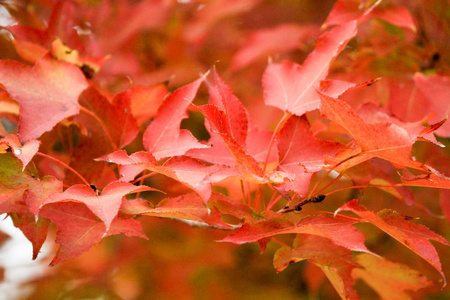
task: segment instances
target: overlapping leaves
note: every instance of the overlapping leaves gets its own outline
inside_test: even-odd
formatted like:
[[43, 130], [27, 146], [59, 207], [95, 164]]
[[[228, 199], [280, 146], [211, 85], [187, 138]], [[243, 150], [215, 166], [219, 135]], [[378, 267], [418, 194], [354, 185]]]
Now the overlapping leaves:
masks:
[[[353, 286], [356, 279], [364, 279], [382, 298], [391, 295], [395, 285], [402, 297], [431, 285], [430, 281], [416, 271], [380, 257], [374, 253], [356, 224], [369, 222], [394, 238], [428, 262], [446, 279], [438, 254], [429, 239], [450, 246], [443, 237], [393, 210], [370, 211], [353, 200], [339, 207], [334, 217], [326, 217], [327, 211], [294, 217], [288, 212], [301, 209], [304, 198], [317, 196], [317, 188], [311, 182], [322, 175], [326, 181], [332, 169], [340, 174], [332, 183], [345, 176], [361, 188], [377, 182], [389, 183], [379, 186], [409, 204], [416, 204], [409, 186], [449, 189], [449, 174], [441, 174], [431, 167], [416, 161], [411, 152], [418, 139], [430, 140], [436, 145], [442, 145], [431, 133], [447, 136], [447, 76], [416, 73], [413, 79], [417, 93], [404, 106], [390, 103], [382, 108], [374, 104], [356, 105], [337, 98], [350, 90], [367, 89], [375, 80], [360, 84], [328, 78], [333, 63], [351, 40], [357, 36], [358, 25], [369, 18], [376, 17], [411, 30], [416, 30], [412, 20], [404, 8], [370, 6], [364, 9], [354, 1], [338, 1], [324, 25], [336, 25], [323, 33], [302, 65], [289, 61], [269, 64], [262, 77], [265, 104], [280, 109], [286, 113], [274, 131], [256, 126], [246, 108], [215, 70], [171, 92], [163, 85], [132, 87], [114, 96], [91, 78], [83, 59], [72, 59], [75, 53], [57, 40], [45, 50], [60, 21], [54, 13], [47, 31], [36, 31], [35, 45], [22, 26], [10, 28], [18, 39], [16, 46], [22, 57], [35, 65], [30, 66], [14, 61], [0, 61], [0, 82], [6, 104], [19, 103], [19, 120], [14, 109], [1, 109], [18, 127], [17, 134], [2, 127], [0, 143], [0, 210], [7, 213], [33, 244], [33, 258], [38, 255], [51, 221], [57, 225], [56, 242], [59, 246], [52, 265], [80, 255], [107, 236], [121, 233], [146, 238], [135, 216], [159, 217], [181, 220], [192, 225], [234, 231], [221, 241], [238, 244], [258, 242], [263, 250], [271, 238], [284, 245], [275, 254], [274, 265], [279, 272], [291, 262], [307, 260], [321, 268], [342, 298], [358, 299]], [[119, 33], [116, 39], [103, 38], [93, 48], [119, 50], [129, 36], [142, 28], [153, 28], [164, 21], [171, 6], [162, 3], [152, 5], [144, 1], [140, 5], [123, 6], [117, 18], [121, 20], [127, 11], [137, 15], [136, 20], [125, 26], [111, 27]], [[241, 68], [266, 51], [282, 51], [295, 48], [295, 42], [279, 46], [273, 41], [262, 41], [261, 37], [282, 33], [281, 41], [317, 30], [309, 27], [282, 26], [253, 35], [254, 41], [236, 55], [231, 69]], [[189, 130], [181, 128], [190, 110], [202, 113], [209, 138], [201, 142]], [[160, 174], [164, 199], [158, 202], [145, 192], [158, 191], [147, 178]], [[411, 119], [408, 110], [415, 102], [427, 107], [426, 115]], [[384, 170], [366, 167], [374, 157], [390, 164], [388, 176]], [[207, 13], [213, 6], [207, 6], [198, 22], [198, 27], [215, 22]], [[145, 8], [162, 13], [155, 19], [146, 19], [140, 10]], [[197, 106], [195, 101], [207, 93], [201, 90], [205, 81], [209, 98], [207, 104]], [[200, 43], [204, 32], [195, 32], [185, 38]], [[296, 235], [292, 248], [277, 240]], [[441, 195], [441, 207], [449, 217], [444, 191]], [[106, 20], [111, 11], [106, 10], [93, 27]], [[59, 4], [60, 12], [70, 11], [71, 4]], [[75, 45], [82, 43], [78, 38], [63, 36]], [[341, 215], [339, 211], [352, 211], [358, 218]], [[423, 125], [431, 119], [435, 124], [425, 129]], [[381, 268], [390, 269], [392, 274], [381, 274]], [[243, 10], [236, 2], [230, 9]], [[260, 51], [253, 57], [248, 49]], [[248, 1], [251, 8], [258, 1]]]

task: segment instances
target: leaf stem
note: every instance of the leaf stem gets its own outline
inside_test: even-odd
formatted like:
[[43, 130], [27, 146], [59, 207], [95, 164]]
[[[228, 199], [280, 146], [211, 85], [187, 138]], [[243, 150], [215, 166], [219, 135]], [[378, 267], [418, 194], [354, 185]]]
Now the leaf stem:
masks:
[[268, 162], [273, 145], [274, 142], [276, 137], [284, 124], [291, 115], [292, 114], [286, 111], [278, 123], [272, 135], [271, 139], [269, 143], [268, 149], [266, 157], [264, 164], [263, 170], [265, 173], [267, 166]]
[[345, 190], [357, 188], [372, 188], [389, 187], [393, 187], [406, 186], [405, 184], [401, 183], [396, 183], [398, 184], [384, 185], [363, 185], [346, 187], [334, 190], [328, 193], [324, 194], [324, 195], [328, 196], [337, 192], [339, 192]]
[[281, 245], [282, 246], [290, 248], [292, 248], [292, 247], [282, 242], [276, 238], [274, 237], [272, 237], [272, 241], [273, 241]]
[[247, 202], [247, 199], [244, 186], [243, 180], [240, 180], [240, 183], [241, 191], [243, 199], [243, 203], [250, 205], [250, 200], [249, 198]]
[[[142, 185], [143, 181], [145, 178], [141, 178], [146, 175], [147, 171], [148, 170], [144, 170], [143, 175], [144, 176], [141, 176], [140, 180], [138, 185]], [[140, 195], [140, 191], [139, 190], [136, 194], [135, 199], [139, 199]]]
[[292, 196], [291, 200], [289, 200], [286, 204], [286, 206], [290, 206], [293, 201], [298, 197], [298, 194], [296, 193]]
[[261, 188], [258, 184], [258, 191], [255, 196], [254, 209], [257, 210], [258, 210], [260, 203], [261, 197], [263, 197], [262, 190], [261, 192]]
[[109, 141], [111, 145], [113, 150], [115, 151], [117, 150], [117, 146], [115, 144], [105, 123], [94, 113], [86, 108], [82, 106], [80, 106], [80, 110], [88, 114], [94, 118], [100, 125], [107, 136]]
[[[278, 202], [282, 197], [282, 195], [278, 195], [275, 199], [271, 200], [268, 204], [266, 210], [268, 210], [272, 209], [274, 205], [278, 203]], [[276, 195], [275, 192], [274, 195]]]
[[[272, 203], [272, 202], [275, 198], [277, 194], [274, 189], [274, 192], [273, 192], [271, 197], [268, 203], [268, 204]], [[266, 207], [265, 211], [266, 210], [268, 210], [271, 208]]]
[[137, 178], [130, 183], [134, 184], [140, 181], [155, 175], [157, 174], [156, 172], [152, 172], [152, 173], [147, 174]]
[[262, 203], [263, 205], [263, 210], [265, 211], [267, 209], [266, 204], [265, 198], [263, 194], [262, 195], [262, 190], [261, 192], [263, 199]]
[[[343, 175], [343, 173], [340, 173], [338, 176], [326, 185], [316, 192], [316, 194], [320, 194], [322, 191], [326, 189], [333, 184], [339, 180]], [[312, 196], [311, 194], [310, 196]]]
[[329, 170], [327, 172], [314, 186], [310, 193], [309, 193], [307, 198], [311, 198], [311, 197], [314, 193], [317, 188], [324, 179], [336, 168], [340, 165], [344, 163], [345, 162], [349, 161], [351, 159], [356, 157], [360, 155], [360, 153], [353, 155], [341, 161], [334, 166]]
[[63, 162], [53, 157], [43, 153], [39, 152], [37, 152], [36, 155], [40, 155], [38, 156], [44, 157], [58, 163], [66, 168], [71, 171], [80, 178], [83, 182], [84, 183], [89, 186], [90, 185], [84, 177], [71, 167]]

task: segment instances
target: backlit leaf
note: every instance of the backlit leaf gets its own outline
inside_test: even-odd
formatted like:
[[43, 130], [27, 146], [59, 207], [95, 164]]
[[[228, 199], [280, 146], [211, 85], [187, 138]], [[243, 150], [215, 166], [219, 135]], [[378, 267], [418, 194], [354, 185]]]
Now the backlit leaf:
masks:
[[[264, 100], [266, 104], [277, 107], [284, 111], [288, 111], [299, 116], [303, 115], [306, 112], [319, 108], [320, 104], [320, 99], [316, 91], [320, 86], [320, 82], [325, 79], [328, 74], [329, 69], [332, 62], [345, 46], [348, 41], [356, 35], [357, 29], [357, 21], [352, 21], [336, 27], [322, 35], [316, 43], [316, 48], [308, 57], [302, 65], [287, 61], [280, 64], [270, 64], [265, 71], [263, 76]], [[345, 86], [341, 92], [342, 93], [349, 87]]]
[[190, 84], [180, 88], [168, 96], [161, 105], [158, 110], [156, 117], [147, 128], [144, 134], [143, 140], [145, 148], [158, 160], [169, 156], [182, 155], [188, 150], [196, 148], [205, 148], [206, 146], [198, 142], [188, 130], [180, 129], [180, 124], [183, 119], [187, 117], [187, 109], [193, 100], [202, 81], [201, 77]]

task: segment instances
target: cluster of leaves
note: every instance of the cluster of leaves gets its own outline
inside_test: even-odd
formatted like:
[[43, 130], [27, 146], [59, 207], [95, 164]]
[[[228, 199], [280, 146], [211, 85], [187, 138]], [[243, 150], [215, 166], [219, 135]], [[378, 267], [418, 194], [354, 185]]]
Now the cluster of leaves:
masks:
[[[450, 221], [448, 154], [440, 149], [450, 138], [450, 124], [445, 122], [449, 111], [450, 85], [438, 49], [426, 66], [419, 57], [429, 50], [423, 47], [413, 53], [407, 46], [419, 40], [416, 24], [408, 9], [390, 2], [346, 0], [337, 0], [322, 26], [285, 24], [253, 32], [229, 60], [228, 74], [244, 74], [240, 81], [254, 79], [245, 71], [271, 53], [275, 58], [262, 70], [262, 96], [249, 100], [250, 112], [215, 69], [207, 71], [212, 62], [202, 60], [214, 22], [261, 6], [260, 1], [212, 1], [205, 4], [150, 0], [136, 3], [105, 1], [97, 5], [80, 2], [60, 1], [50, 6], [37, 1], [34, 10], [5, 6], [20, 23], [3, 28], [12, 36], [9, 59], [0, 60], [0, 212], [7, 214], [33, 245], [33, 258], [37, 257], [52, 223], [57, 225], [56, 240], [58, 248], [51, 265], [77, 257], [108, 236], [120, 234], [147, 238], [137, 217], [142, 216], [182, 220], [192, 225], [218, 229], [229, 234], [221, 241], [239, 244], [257, 242], [263, 252], [270, 241], [283, 245], [275, 252], [274, 265], [279, 273], [290, 263], [306, 260], [320, 268], [342, 298], [357, 299], [355, 280], [362, 279], [383, 298], [406, 298], [411, 293], [447, 283], [437, 250], [430, 240], [449, 246], [445, 238], [412, 219], [420, 214], [438, 222], [441, 211]], [[441, 275], [441, 284], [434, 282], [417, 270], [381, 256], [386, 250], [366, 246], [367, 236], [374, 235], [374, 227], [381, 230], [377, 236], [387, 234], [423, 259]], [[301, 49], [299, 43], [315, 40], [314, 46], [301, 64], [275, 56]], [[331, 203], [327, 210], [306, 212], [301, 209], [323, 201]], [[144, 57], [137, 54], [159, 44], [164, 48], [149, 51], [159, 57]], [[421, 202], [421, 190], [433, 188], [433, 197]], [[360, 200], [354, 199], [356, 195], [337, 192], [360, 190]], [[176, 74], [170, 81], [173, 91], [160, 82], [168, 79]], [[225, 25], [223, 35], [230, 35], [232, 27]], [[182, 21], [186, 31], [174, 30]], [[144, 30], [157, 33], [138, 36]], [[363, 234], [367, 222], [373, 226]], [[392, 40], [400, 41], [401, 46], [394, 46]]]

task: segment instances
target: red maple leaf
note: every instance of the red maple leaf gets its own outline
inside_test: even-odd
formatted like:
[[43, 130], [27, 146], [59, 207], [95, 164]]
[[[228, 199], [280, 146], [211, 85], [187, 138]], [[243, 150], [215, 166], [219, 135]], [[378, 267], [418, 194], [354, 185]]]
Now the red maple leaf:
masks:
[[33, 247], [33, 260], [36, 259], [47, 237], [48, 229], [50, 225], [50, 221], [47, 219], [40, 216], [36, 216], [29, 212], [15, 212], [17, 213], [11, 214], [11, 218], [15, 227], [19, 228], [27, 239], [30, 241]]
[[122, 92], [115, 97], [115, 99], [125, 99], [130, 102], [131, 111], [138, 125], [141, 126], [156, 115], [158, 107], [160, 106], [168, 92], [166, 86], [162, 84], [157, 84], [152, 86], [134, 86], [130, 89]]
[[274, 256], [274, 266], [279, 273], [286, 268], [290, 262], [298, 262], [304, 260], [308, 260], [321, 268], [339, 294], [344, 299], [360, 299], [353, 287], [354, 281], [352, 277], [352, 271], [359, 266], [354, 259], [351, 251], [343, 247], [330, 243], [329, 239], [319, 236], [304, 234], [299, 234], [294, 241], [293, 248], [282, 247], [278, 249]]
[[250, 180], [261, 181], [264, 173], [258, 162], [264, 162], [269, 154], [267, 161], [272, 162], [276, 160], [276, 153], [273, 151], [268, 154], [269, 148], [267, 146], [270, 142], [272, 136], [272, 132], [265, 130], [261, 130], [251, 123], [248, 117], [248, 112], [239, 99], [233, 93], [214, 70], [214, 76], [215, 84], [209, 87], [210, 99], [209, 104], [198, 107], [205, 117], [205, 124], [211, 136], [208, 142], [211, 146], [210, 148], [198, 149], [193, 149], [185, 154], [215, 164], [223, 164], [237, 168], [241, 174], [243, 176]]
[[143, 191], [156, 190], [146, 186], [136, 186], [129, 183], [117, 181], [118, 182], [113, 182], [104, 188], [99, 196], [90, 186], [84, 185], [74, 185], [64, 191], [64, 192], [51, 195], [41, 206], [41, 209], [47, 205], [53, 203], [66, 202], [68, 201], [84, 203], [106, 226], [106, 231], [108, 231], [114, 218], [116, 217], [122, 202], [122, 197], [128, 194]]
[[28, 172], [23, 172], [21, 162], [8, 152], [7, 154], [0, 154], [1, 159], [0, 170], [0, 210], [4, 213], [8, 213], [13, 210], [17, 201], [22, 201], [26, 202], [28, 210], [37, 216], [39, 206], [43, 203], [45, 199], [53, 193], [61, 191], [62, 187], [62, 182], [50, 176], [47, 176], [40, 180]]
[[106, 148], [113, 150], [124, 147], [133, 141], [139, 131], [137, 124], [131, 112], [131, 107], [128, 99], [120, 97], [116, 97], [110, 100], [101, 94], [101, 90], [91, 87], [81, 93], [79, 102], [82, 107], [82, 112], [74, 119], [87, 128], [91, 136], [94, 136], [98, 139], [102, 138], [107, 144]]
[[220, 181], [228, 177], [239, 175], [236, 171], [228, 166], [218, 165], [207, 166], [196, 159], [184, 156], [178, 157], [173, 157], [166, 161], [163, 165], [159, 165], [154, 157], [150, 153], [142, 151], [135, 153], [128, 156], [124, 150], [121, 150], [97, 159], [122, 165], [133, 165], [141, 169], [133, 169], [135, 175], [145, 169], [156, 172], [176, 180], [186, 185], [203, 197], [205, 201], [208, 200], [211, 194], [211, 183]]
[[376, 256], [364, 254], [361, 254], [356, 257], [356, 262], [363, 268], [356, 268], [352, 270], [352, 275], [354, 279], [362, 279], [377, 292], [382, 299], [386, 299], [391, 298], [393, 294], [400, 299], [407, 299], [411, 297], [411, 291], [416, 296], [420, 295], [419, 290], [433, 285], [433, 282], [427, 279], [422, 273], [410, 268], [409, 266], [391, 262], [384, 258]]
[[199, 107], [199, 110], [205, 115], [206, 119], [210, 125], [205, 126], [209, 129], [211, 137], [208, 143], [213, 146], [208, 149], [193, 150], [186, 154], [190, 156], [205, 160], [214, 163], [222, 163], [234, 166], [236, 163], [236, 159], [233, 154], [232, 149], [237, 148], [232, 145], [234, 140], [234, 144], [238, 144], [243, 152], [245, 152], [249, 124], [248, 119], [248, 114], [245, 108], [238, 98], [234, 95], [229, 87], [224, 83], [215, 70], [213, 71], [215, 85], [209, 85], [209, 93], [210, 95], [209, 104]]
[[[442, 75], [432, 75], [426, 76], [420, 73], [416, 73], [414, 76], [414, 82], [427, 103], [425, 112], [430, 112], [435, 114], [435, 117], [430, 121], [437, 122], [443, 119], [450, 114], [450, 77]], [[446, 137], [450, 137], [450, 123], [448, 121], [436, 130], [436, 134]]]
[[[449, 179], [427, 165], [437, 165], [444, 174], [447, 164], [443, 146], [448, 140], [434, 138], [433, 132], [448, 137], [448, 75], [439, 75], [446, 69], [440, 30], [428, 30], [427, 26], [442, 29], [440, 19], [425, 13], [420, 23], [424, 35], [414, 35], [415, 25], [407, 9], [391, 4], [377, 5], [382, 1], [338, 0], [322, 28], [333, 25], [316, 40], [315, 48], [301, 65], [287, 61], [268, 65], [263, 76], [264, 106], [257, 85], [260, 69], [235, 72], [264, 55], [273, 53], [276, 61], [293, 49], [292, 55], [303, 54], [299, 40], [311, 41], [320, 24], [275, 26], [284, 1], [238, 0], [186, 1], [144, 0], [140, 1], [104, 1], [97, 5], [74, 1], [37, 1], [32, 8], [6, 4], [11, 16], [24, 25], [10, 26], [15, 41], [0, 40], [6, 47], [0, 56], [27, 60], [29, 66], [11, 61], [0, 61], [0, 212], [7, 214], [33, 244], [33, 258], [37, 257], [51, 222], [58, 226], [56, 241], [59, 247], [51, 265], [78, 256], [107, 236], [122, 233], [146, 238], [136, 217], [149, 218], [152, 234], [164, 234], [164, 228], [155, 225], [159, 218], [182, 220], [190, 225], [231, 231], [223, 241], [239, 244], [257, 242], [263, 251], [271, 240], [284, 246], [275, 255], [274, 264], [279, 272], [290, 263], [305, 260], [322, 270], [342, 298], [358, 299], [355, 289], [367, 290], [354, 281], [362, 280], [383, 298], [420, 296], [420, 289], [429, 287], [430, 281], [418, 272], [375, 255], [365, 245], [365, 237], [357, 226], [370, 222], [385, 232], [370, 232], [371, 238], [387, 233], [424, 258], [443, 276], [443, 269], [431, 239], [449, 245], [444, 238], [392, 211], [372, 212], [352, 201], [338, 209], [357, 213], [359, 218], [338, 215], [331, 217], [324, 211], [310, 211], [308, 216], [288, 213], [310, 202], [318, 202], [336, 192], [375, 187], [418, 207], [414, 197], [440, 196], [442, 212], [450, 218]], [[181, 298], [191, 296], [189, 284], [182, 277], [195, 269], [196, 258], [183, 269], [179, 264], [185, 258], [167, 252], [167, 247], [152, 247], [150, 254], [163, 255], [173, 264], [158, 279], [164, 293], [173, 291], [173, 283], [182, 279], [178, 289]], [[125, 242], [114, 257], [95, 256], [96, 263], [80, 270], [91, 279], [131, 261], [123, 250], [133, 249], [135, 258], [146, 252], [136, 243]], [[185, 86], [180, 85], [197, 77], [196, 72], [216, 59], [219, 53], [221, 61], [231, 61], [228, 77], [253, 110], [248, 111], [215, 70]], [[113, 291], [123, 297], [146, 297], [147, 289], [129, 289], [129, 277], [113, 279]], [[357, 84], [342, 80], [363, 81], [373, 77], [373, 71], [388, 74], [381, 84], [365, 93], [345, 93], [343, 102], [337, 98], [348, 90], [372, 84], [375, 80]], [[145, 180], [165, 189], [169, 196], [156, 204], [153, 193], [139, 193], [139, 199], [128, 200], [127, 194], [155, 189], [133, 184]], [[303, 278], [310, 282], [311, 291], [328, 296], [327, 288], [319, 291], [320, 281], [325, 277], [301, 268]], [[209, 91], [209, 104], [200, 106], [193, 103], [203, 81]], [[365, 25], [354, 41], [359, 24], [374, 16], [407, 29], [401, 29], [375, 21]], [[203, 247], [193, 232], [184, 226], [180, 234], [193, 242], [191, 249]], [[195, 137], [208, 135], [197, 127], [199, 112], [203, 114], [210, 139], [202, 142]], [[218, 249], [206, 254], [213, 258], [230, 263], [229, 251]], [[169, 86], [179, 88], [170, 93], [164, 84], [147, 87], [135, 85], [156, 83], [173, 76]], [[94, 79], [101, 61], [86, 55], [102, 56], [110, 52], [110, 58]], [[278, 125], [273, 124], [280, 108], [285, 113]], [[429, 194], [420, 192], [421, 187], [441, 189]], [[371, 202], [377, 194], [365, 193], [366, 201]], [[424, 10], [437, 5], [440, 0], [433, 0]], [[295, 237], [292, 248], [284, 240]], [[347, 55], [333, 64], [342, 51]], [[227, 50], [239, 47], [235, 56]], [[298, 17], [294, 10], [285, 16]], [[201, 90], [198, 100], [203, 101], [205, 96]], [[221, 293], [213, 283], [211, 291]], [[85, 185], [72, 185], [81, 179]], [[408, 2], [407, 7], [422, 8]], [[297, 3], [288, 7], [304, 7]], [[411, 149], [420, 162], [411, 156]], [[57, 178], [39, 175], [54, 174]]]
[[234, 158], [235, 164], [244, 177], [252, 180], [261, 180], [264, 175], [264, 172], [259, 165], [255, 158], [247, 154], [242, 145], [238, 143], [236, 139], [232, 136], [232, 132], [228, 126], [228, 121], [227, 114], [215, 105], [209, 104], [200, 107], [200, 111], [204, 114], [206, 118], [210, 123], [218, 135], [220, 136]]
[[[262, 81], [264, 90], [264, 100], [267, 105], [275, 106], [286, 112], [290, 112], [299, 116], [303, 115], [306, 112], [319, 108], [320, 104], [320, 99], [315, 91], [321, 87], [321, 83], [327, 77], [331, 64], [352, 38], [356, 36], [358, 24], [378, 5], [379, 1], [363, 12], [363, 13], [335, 27], [321, 35], [316, 42], [315, 48], [308, 56], [301, 66], [288, 60], [280, 64], [270, 64], [264, 72]], [[329, 95], [337, 97], [354, 85], [343, 81], [334, 81], [330, 90], [333, 93]]]
[[442, 269], [438, 254], [436, 250], [429, 240], [434, 240], [446, 245], [450, 246], [449, 242], [441, 236], [435, 233], [423, 225], [411, 223], [407, 221], [407, 218], [394, 211], [386, 209], [376, 213], [369, 211], [363, 206], [358, 204], [356, 199], [345, 204], [336, 211], [335, 214], [341, 211], [351, 211], [371, 223], [391, 236], [430, 263], [441, 275], [445, 282], [445, 276]]
[[10, 153], [0, 155], [0, 213], [6, 213], [11, 215], [15, 226], [19, 228], [31, 242], [33, 246], [33, 260], [37, 257], [39, 251], [47, 236], [47, 230], [50, 223], [38, 216], [38, 207], [45, 201], [49, 195], [62, 191], [62, 182], [52, 177], [48, 176], [40, 180], [27, 172], [22, 172], [22, 163]]
[[[364, 7], [360, 0], [338, 0], [334, 5], [332, 9], [324, 23], [324, 26], [328, 26], [341, 24], [359, 18], [364, 15], [365, 11], [363, 9]], [[376, 6], [366, 17], [374, 17], [382, 19], [395, 25], [411, 29], [411, 30], [416, 31], [416, 27], [413, 19], [410, 13], [406, 7], [391, 5]]]
[[404, 201], [409, 206], [413, 205], [422, 206], [415, 201], [414, 193], [406, 186], [396, 186], [398, 179], [395, 168], [387, 161], [379, 159], [371, 159], [373, 160], [366, 161], [345, 171], [346, 175], [350, 177], [356, 186], [368, 186], [375, 187], [381, 183], [384, 184], [388, 183], [392, 185], [392, 187], [386, 186], [380, 186], [378, 188]]
[[305, 167], [308, 172], [316, 172], [327, 166], [324, 161], [324, 156], [334, 156], [339, 149], [343, 146], [337, 143], [318, 139], [312, 135], [309, 124], [305, 117], [292, 116], [285, 124], [278, 135], [278, 142], [279, 162], [280, 166], [285, 172], [289, 167], [289, 165], [296, 165], [300, 164]]
[[147, 239], [142, 231], [142, 227], [140, 223], [133, 219], [122, 219], [114, 218], [107, 233], [105, 223], [99, 220], [95, 214], [83, 203], [79, 203], [68, 201], [66, 202], [59, 202], [46, 204], [40, 211], [40, 215], [49, 219], [58, 226], [56, 241], [59, 245], [58, 250], [50, 265], [53, 266], [61, 262], [75, 257], [88, 250], [95, 244], [101, 241], [103, 237], [120, 233], [124, 233], [128, 236], [136, 236]]
[[[390, 83], [390, 91], [392, 98], [389, 103], [389, 108], [392, 113], [401, 120], [405, 122], [415, 122], [426, 118], [428, 123], [436, 123], [446, 118], [450, 113], [450, 104], [448, 100], [450, 96], [450, 77], [445, 75], [440, 75], [436, 74], [430, 75], [425, 75], [421, 73], [415, 73], [413, 80], [397, 82], [392, 80]], [[448, 137], [450, 134], [450, 122], [445, 122], [441, 127], [437, 129], [435, 133], [441, 136]]]
[[216, 209], [223, 215], [230, 215], [235, 217], [248, 223], [255, 223], [260, 220], [264, 219], [264, 215], [256, 211], [250, 206], [239, 201], [219, 193], [213, 192], [212, 196], [208, 202], [209, 209]]
[[392, 123], [385, 123], [367, 124], [359, 116], [348, 104], [341, 100], [319, 93], [322, 102], [321, 113], [327, 118], [337, 123], [347, 130], [361, 149], [360, 154], [354, 154], [359, 152], [356, 148], [354, 152], [353, 149], [348, 157], [359, 156], [348, 164], [353, 165], [376, 156], [387, 160], [399, 165], [415, 168], [422, 168], [421, 164], [411, 159], [411, 152], [412, 146], [416, 139], [409, 134], [406, 130]]
[[[9, 145], [12, 149], [13, 154], [19, 159], [21, 160], [23, 166], [22, 169], [24, 170], [28, 164], [37, 152], [39, 148], [40, 141], [36, 140], [30, 140], [26, 142], [22, 145], [19, 140], [17, 135], [11, 134], [0, 139], [0, 144], [5, 144]], [[1, 150], [0, 148], [0, 152], [2, 152]]]
[[246, 139], [247, 137], [249, 124], [248, 119], [248, 114], [245, 107], [238, 98], [234, 95], [232, 91], [219, 76], [215, 70], [213, 71], [215, 85], [209, 87], [209, 93], [210, 95], [209, 104], [217, 106], [224, 114], [225, 122], [222, 122], [219, 127], [217, 122], [214, 123], [215, 128], [221, 133], [226, 133], [245, 149], [246, 145]]
[[221, 218], [222, 215], [230, 215], [246, 222], [255, 223], [259, 220], [264, 219], [263, 215], [257, 212], [250, 206], [239, 201], [216, 192], [213, 192], [209, 200], [205, 201], [195, 193], [191, 193], [172, 198], [167, 198], [160, 201], [156, 207], [151, 207], [147, 201], [139, 200], [123, 200], [120, 212], [129, 215], [146, 215], [165, 218], [171, 218], [181, 220], [189, 220], [197, 222], [191, 225], [198, 226], [207, 224], [211, 227], [223, 229], [229, 229], [234, 228], [229, 224], [224, 223]]
[[269, 178], [275, 182], [282, 182], [278, 187], [288, 191], [294, 191], [301, 197], [305, 196], [309, 188], [312, 173], [322, 170], [327, 165], [324, 160], [326, 156], [333, 156], [343, 146], [337, 143], [316, 139], [312, 134], [306, 117], [291, 116], [286, 122], [278, 135], [277, 140], [279, 163], [276, 169], [269, 174]]
[[189, 84], [180, 88], [175, 91], [166, 98], [159, 108], [156, 117], [147, 128], [144, 134], [143, 141], [145, 149], [151, 153], [158, 160], [167, 157], [185, 154], [188, 150], [198, 148], [208, 147], [200, 143], [188, 130], [180, 129], [181, 120], [187, 117], [187, 109], [194, 98], [203, 79], [201, 78]]
[[198, 107], [205, 117], [210, 126], [207, 126], [211, 135], [209, 142], [212, 146], [208, 149], [200, 149], [189, 151], [187, 155], [195, 157], [214, 163], [225, 163], [231, 166], [235, 166], [244, 177], [250, 180], [261, 181], [264, 175], [264, 172], [254, 157], [247, 153], [247, 139], [250, 134], [254, 135], [249, 140], [251, 141], [258, 138], [264, 139], [248, 148], [255, 154], [267, 153], [267, 146], [263, 141], [269, 137], [262, 131], [257, 130], [250, 124], [252, 130], [249, 131], [249, 124], [247, 111], [238, 98], [231, 91], [214, 70], [215, 85], [209, 88], [210, 96], [210, 104], [205, 105]]
[[371, 253], [364, 244], [365, 239], [363, 234], [351, 225], [357, 222], [356, 221], [340, 218], [339, 219], [322, 216], [310, 216], [303, 218], [295, 224], [283, 215], [275, 215], [270, 218], [253, 224], [247, 223], [243, 225], [233, 233], [222, 240], [222, 241], [240, 244], [251, 242], [255, 242], [261, 239], [280, 234], [295, 233], [303, 233], [321, 236], [328, 238], [337, 245], [344, 247], [353, 251], [358, 251]]
[[391, 123], [403, 128], [408, 132], [412, 139], [422, 139], [430, 141], [438, 145], [442, 146], [442, 144], [438, 142], [433, 134], [430, 134], [435, 131], [445, 123], [445, 119], [440, 122], [436, 124], [433, 124], [425, 128], [423, 125], [426, 122], [427, 118], [426, 116], [424, 120], [420, 120], [416, 122], [402, 122], [396, 118], [389, 115], [387, 111], [372, 103], [366, 103], [359, 108], [357, 112], [359, 116], [363, 119], [365, 123], [369, 124], [384, 123]]
[[[66, 118], [79, 113], [78, 96], [87, 86], [86, 80], [79, 68], [71, 64], [53, 59], [48, 54], [37, 61], [33, 67], [14, 61], [4, 60], [0, 61], [0, 82], [6, 89], [10, 97], [20, 103], [20, 117], [18, 133], [19, 139], [22, 143], [40, 136], [45, 132], [51, 130], [57, 123]], [[71, 80], [66, 80], [66, 78], [71, 78]]]
[[220, 215], [217, 210], [210, 210], [204, 200], [197, 193], [191, 193], [172, 198], [168, 198], [161, 200], [155, 208], [149, 206], [146, 201], [138, 200], [124, 200], [121, 208], [121, 212], [132, 215], [144, 215], [165, 218], [171, 218], [181, 220], [185, 220], [194, 221], [193, 225], [198, 226], [204, 225], [216, 228], [225, 229], [231, 229], [232, 227], [223, 222]]
[[404, 169], [400, 175], [401, 180], [405, 185], [412, 186], [432, 187], [435, 188], [450, 189], [450, 178], [445, 176], [434, 170], [429, 167], [428, 168], [432, 171], [429, 173], [418, 175], [414, 175], [410, 173], [407, 169]]
[[[270, 64], [265, 71], [263, 76], [264, 100], [267, 105], [271, 105], [300, 116], [309, 111], [319, 108], [320, 104], [320, 99], [315, 91], [320, 87], [320, 82], [326, 78], [331, 64], [335, 58], [342, 50], [348, 41], [356, 35], [357, 29], [357, 21], [352, 21], [336, 27], [322, 35], [316, 43], [316, 48], [307, 58], [301, 66], [292, 62], [286, 61], [280, 64]], [[346, 84], [340, 92], [343, 93], [348, 87]]]

